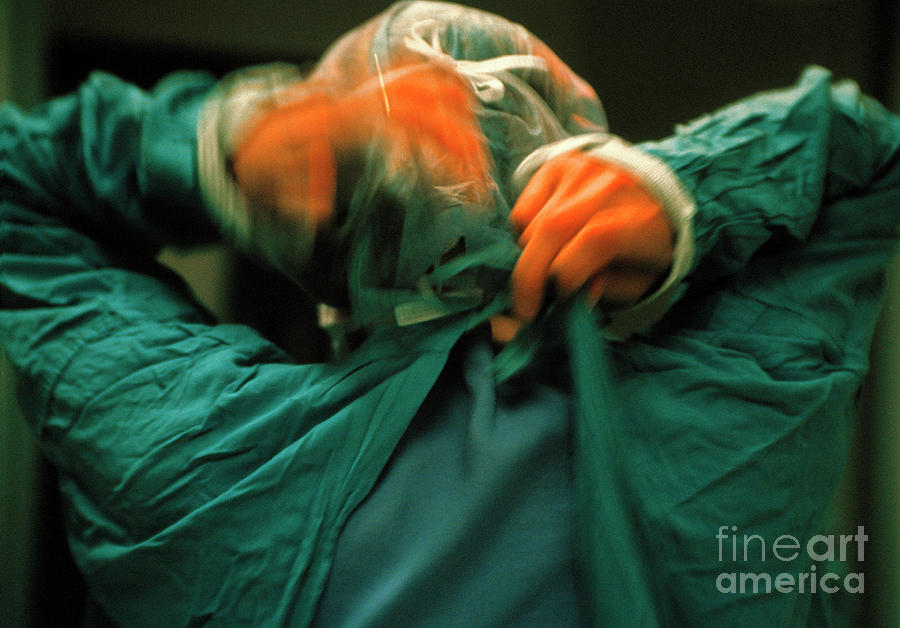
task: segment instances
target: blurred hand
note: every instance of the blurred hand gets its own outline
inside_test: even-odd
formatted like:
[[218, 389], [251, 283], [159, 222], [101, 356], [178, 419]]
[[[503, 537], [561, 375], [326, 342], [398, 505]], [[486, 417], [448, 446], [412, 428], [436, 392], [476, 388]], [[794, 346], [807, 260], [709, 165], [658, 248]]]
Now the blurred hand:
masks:
[[365, 157], [373, 144], [389, 175], [416, 176], [429, 186], [454, 186], [476, 202], [487, 192], [489, 157], [475, 115], [475, 98], [469, 85], [453, 71], [433, 64], [420, 63], [390, 70], [382, 76], [374, 76], [354, 88], [337, 92], [323, 80], [301, 83], [283, 95], [283, 105], [272, 108], [254, 122], [241, 139], [232, 157], [236, 181], [253, 205], [320, 230], [333, 217], [337, 177], [351, 176], [349, 165]]
[[551, 159], [536, 172], [515, 204], [510, 216], [511, 224], [521, 232], [519, 240], [523, 250], [511, 277], [512, 297], [512, 316], [494, 322], [495, 338], [503, 342], [514, 335], [519, 325], [534, 318], [539, 310], [548, 285], [552, 280], [560, 296], [568, 296], [583, 289], [590, 305], [602, 304], [616, 308], [634, 304], [655, 284], [670, 265], [673, 253], [673, 229], [663, 209], [627, 172], [587, 153], [571, 152]]

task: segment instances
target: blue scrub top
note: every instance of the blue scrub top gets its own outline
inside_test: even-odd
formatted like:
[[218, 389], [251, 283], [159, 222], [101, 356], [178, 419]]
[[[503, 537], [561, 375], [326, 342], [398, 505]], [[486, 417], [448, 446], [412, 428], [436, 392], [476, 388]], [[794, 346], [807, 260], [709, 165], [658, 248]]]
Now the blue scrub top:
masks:
[[497, 389], [493, 375], [494, 350], [487, 333], [476, 331], [459, 343], [371, 493], [350, 516], [338, 540], [332, 569], [316, 614], [315, 626], [482, 626], [579, 626], [585, 611], [575, 594], [572, 477], [572, 417], [569, 393], [541, 381], [510, 382]]

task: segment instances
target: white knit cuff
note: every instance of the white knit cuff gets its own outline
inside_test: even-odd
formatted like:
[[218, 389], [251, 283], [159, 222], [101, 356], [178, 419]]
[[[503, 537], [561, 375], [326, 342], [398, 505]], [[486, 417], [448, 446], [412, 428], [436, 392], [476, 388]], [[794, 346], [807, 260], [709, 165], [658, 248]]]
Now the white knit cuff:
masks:
[[314, 232], [299, 225], [289, 229], [272, 221], [265, 212], [254, 209], [235, 181], [231, 167], [232, 154], [243, 133], [253, 125], [253, 120], [272, 108], [284, 105], [290, 93], [288, 89], [301, 80], [300, 72], [295, 66], [284, 64], [272, 64], [242, 70], [224, 79], [205, 103], [200, 114], [197, 131], [199, 184], [209, 211], [226, 239], [238, 249], [265, 260], [292, 276], [311, 254], [314, 242]]

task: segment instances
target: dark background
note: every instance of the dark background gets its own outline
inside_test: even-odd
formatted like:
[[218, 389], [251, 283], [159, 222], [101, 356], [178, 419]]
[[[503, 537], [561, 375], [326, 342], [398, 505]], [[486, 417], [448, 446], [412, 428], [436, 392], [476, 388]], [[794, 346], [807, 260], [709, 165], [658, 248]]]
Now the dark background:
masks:
[[[803, 67], [814, 62], [859, 82], [866, 91], [883, 100], [889, 96], [897, 3], [891, 0], [658, 0], [606, 2], [567, 0], [550, 4], [502, 0], [485, 0], [474, 5], [521, 23], [551, 46], [578, 73], [594, 86], [606, 105], [613, 130], [633, 142], [667, 135], [674, 125], [751, 92], [792, 83]], [[203, 2], [185, 16], [187, 22], [196, 21], [206, 36], [180, 41], [175, 32], [164, 38], [154, 37], [155, 28], [150, 25], [142, 36], [128, 37], [135, 27], [105, 28], [104, 22], [119, 16], [122, 25], [139, 5], [135, 0], [87, 2], [97, 16], [61, 17], [59, 31], [53, 35], [48, 77], [51, 90], [66, 90], [76, 85], [91, 68], [106, 68], [147, 86], [167, 70], [200, 68], [220, 72], [248, 63], [271, 60], [308, 61], [317, 58], [328, 42], [389, 4], [384, 2], [335, 2], [345, 10], [336, 13], [309, 38], [302, 34], [325, 19], [321, 0], [285, 6], [278, 2], [223, 3], [222, 12], [232, 6], [235, 21], [247, 21], [241, 39], [232, 36], [225, 16], [203, 26]], [[74, 10], [69, 2], [51, 3], [53, 11], [68, 13]], [[262, 38], [255, 44], [247, 40], [258, 30]], [[217, 25], [223, 36], [216, 38]]]

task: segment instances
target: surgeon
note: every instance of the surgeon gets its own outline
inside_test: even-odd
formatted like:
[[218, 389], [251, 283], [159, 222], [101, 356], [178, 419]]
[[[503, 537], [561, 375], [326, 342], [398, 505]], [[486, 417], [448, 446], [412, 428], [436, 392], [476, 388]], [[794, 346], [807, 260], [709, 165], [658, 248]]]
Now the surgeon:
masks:
[[[255, 69], [217, 83], [205, 76], [178, 74], [147, 94], [106, 75], [94, 75], [78, 92], [26, 113], [6, 104], [0, 110], [0, 339], [14, 366], [22, 409], [44, 451], [59, 469], [71, 549], [97, 603], [121, 625], [827, 625], [836, 621], [837, 596], [825, 591], [718, 590], [721, 572], [809, 574], [818, 564], [806, 553], [776, 564], [757, 554], [736, 565], [719, 558], [716, 536], [725, 525], [772, 541], [782, 534], [805, 540], [820, 532], [843, 463], [880, 297], [883, 267], [894, 249], [900, 213], [900, 122], [849, 83], [834, 84], [826, 71], [812, 68], [791, 89], [755, 96], [686, 125], [671, 138], [634, 147], [609, 134], [595, 92], [519, 25], [454, 4], [401, 3], [341, 39], [306, 78], [283, 66]], [[346, 358], [301, 366], [247, 327], [216, 325], [177, 278], [152, 262], [160, 244], [188, 244], [223, 239], [275, 266], [346, 317], [344, 325], [366, 337]]]

